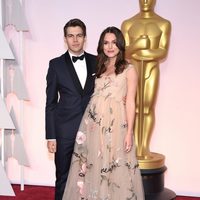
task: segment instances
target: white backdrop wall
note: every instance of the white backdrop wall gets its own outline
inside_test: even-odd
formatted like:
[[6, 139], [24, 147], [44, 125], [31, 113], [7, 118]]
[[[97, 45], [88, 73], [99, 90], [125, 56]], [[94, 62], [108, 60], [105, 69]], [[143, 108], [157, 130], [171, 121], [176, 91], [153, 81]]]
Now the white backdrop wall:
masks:
[[[200, 175], [199, 171], [200, 167], [200, 161], [199, 157], [200, 147], [200, 125], [199, 121], [200, 111], [200, 77], [200, 62], [199, 58], [200, 46], [200, 16], [199, 12], [200, 0], [158, 0], [155, 9], [158, 14], [171, 21], [172, 25], [172, 31], [169, 52], [167, 59], [160, 64], [160, 83], [156, 107], [156, 123], [151, 142], [151, 151], [161, 153], [166, 156], [166, 165], [168, 169], [165, 175], [165, 186], [180, 195], [200, 196]], [[30, 31], [24, 34], [25, 44], [24, 75], [31, 101], [25, 104], [24, 138], [26, 150], [29, 157], [31, 167], [25, 167], [25, 184], [53, 186], [55, 181], [53, 155], [48, 154], [46, 146], [45, 135], [45, 126], [44, 121], [46, 76], [49, 60], [65, 52], [65, 48], [63, 40], [63, 27], [68, 20], [75, 17], [83, 20], [87, 26], [87, 40], [86, 51], [96, 54], [97, 41], [102, 30], [108, 26], [113, 25], [120, 28], [122, 21], [136, 14], [139, 10], [139, 0], [103, 0], [99, 1], [89, 0], [80, 0], [72, 1], [60, 0], [56, 1], [42, 0], [25, 0], [25, 11]], [[20, 183], [20, 168], [16, 160], [10, 158], [6, 164], [8, 176], [13, 183]]]

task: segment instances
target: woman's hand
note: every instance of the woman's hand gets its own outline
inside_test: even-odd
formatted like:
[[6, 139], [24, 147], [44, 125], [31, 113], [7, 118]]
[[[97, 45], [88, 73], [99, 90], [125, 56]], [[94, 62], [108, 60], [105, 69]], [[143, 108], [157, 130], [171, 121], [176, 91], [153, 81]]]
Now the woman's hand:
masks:
[[124, 151], [127, 152], [131, 151], [133, 143], [133, 133], [127, 133], [124, 140]]

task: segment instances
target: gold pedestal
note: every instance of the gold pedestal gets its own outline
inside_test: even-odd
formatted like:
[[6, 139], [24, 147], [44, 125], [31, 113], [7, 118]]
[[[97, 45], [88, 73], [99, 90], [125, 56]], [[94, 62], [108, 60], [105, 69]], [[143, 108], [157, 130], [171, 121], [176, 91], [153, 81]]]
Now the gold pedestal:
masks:
[[145, 157], [139, 157], [139, 156], [137, 157], [139, 164], [140, 169], [155, 169], [162, 168], [165, 164], [164, 165], [165, 160], [165, 156], [161, 154], [157, 153], [151, 152], [149, 156]]

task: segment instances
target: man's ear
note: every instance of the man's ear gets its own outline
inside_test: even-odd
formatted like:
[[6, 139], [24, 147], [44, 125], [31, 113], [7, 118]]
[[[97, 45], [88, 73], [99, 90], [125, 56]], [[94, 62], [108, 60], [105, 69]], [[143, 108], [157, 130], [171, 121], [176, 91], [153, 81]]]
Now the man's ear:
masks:
[[65, 40], [67, 40], [65, 36], [63, 37], [64, 43], [64, 45], [66, 49], [68, 48], [67, 41]]
[[63, 39], [66, 44], [66, 37], [64, 35]]

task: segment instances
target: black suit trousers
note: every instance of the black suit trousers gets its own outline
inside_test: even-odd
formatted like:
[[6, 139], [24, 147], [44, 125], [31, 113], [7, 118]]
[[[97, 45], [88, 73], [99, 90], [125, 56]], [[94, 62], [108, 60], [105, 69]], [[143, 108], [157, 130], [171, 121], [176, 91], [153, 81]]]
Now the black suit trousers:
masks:
[[57, 142], [57, 150], [55, 154], [56, 175], [55, 192], [55, 200], [62, 200], [62, 198], [64, 191], [68, 175], [71, 161], [72, 154], [74, 149], [74, 145], [75, 139], [71, 140], [64, 138], [60, 138], [56, 140]]

